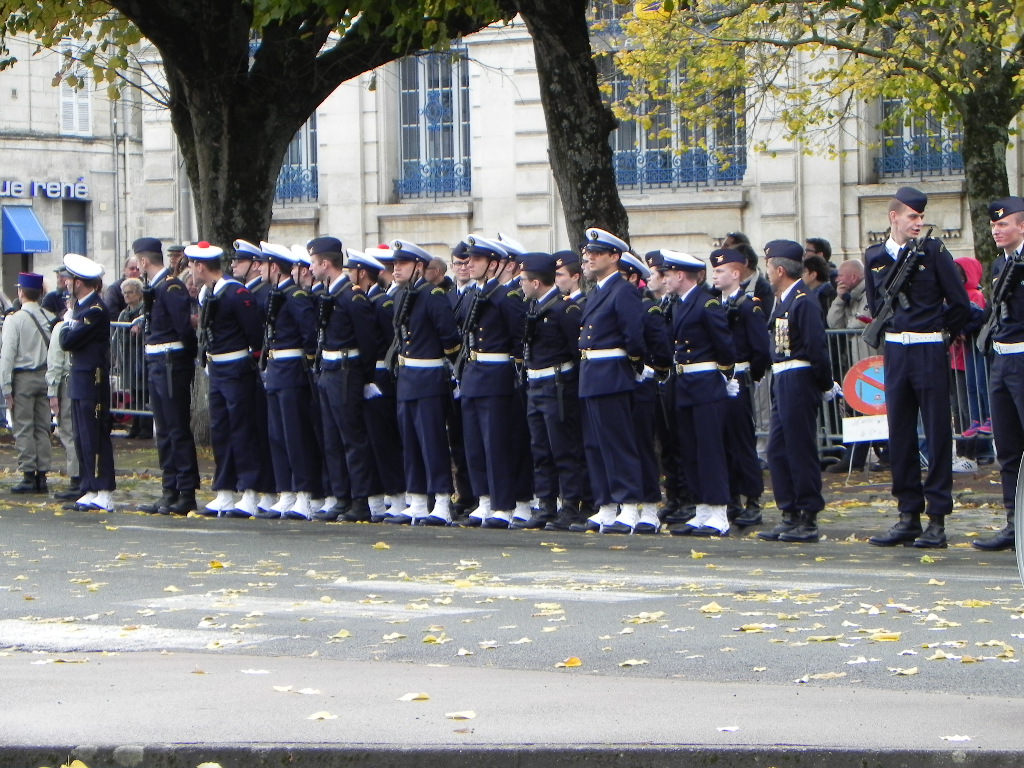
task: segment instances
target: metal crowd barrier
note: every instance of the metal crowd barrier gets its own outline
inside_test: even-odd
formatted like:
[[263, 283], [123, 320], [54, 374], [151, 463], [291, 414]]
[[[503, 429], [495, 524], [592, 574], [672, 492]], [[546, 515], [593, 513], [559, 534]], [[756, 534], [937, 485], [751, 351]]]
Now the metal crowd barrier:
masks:
[[110, 409], [114, 419], [114, 426], [128, 423], [136, 416], [147, 416], [152, 413], [149, 405], [144, 345], [143, 323], [141, 318], [133, 322], [110, 322], [111, 348], [110, 392], [111, 396]]
[[[970, 337], [963, 342], [952, 346], [947, 369], [936, 374], [949, 376], [951, 420], [955, 440], [963, 440], [974, 437], [983, 442], [987, 439], [989, 444], [976, 446], [982, 452], [991, 450], [991, 433], [973, 431], [984, 427], [990, 416], [988, 393], [988, 376], [990, 360], [978, 353], [974, 344], [974, 337]], [[849, 369], [862, 359], [882, 354], [863, 343], [860, 329], [829, 330], [826, 335], [834, 380], [842, 383]], [[860, 415], [841, 397], [824, 404], [819, 413], [819, 453], [826, 455], [843, 444], [842, 418]], [[769, 385], [765, 384], [754, 403], [756, 430], [759, 438], [767, 437], [770, 408]], [[924, 437], [919, 425], [919, 437]]]

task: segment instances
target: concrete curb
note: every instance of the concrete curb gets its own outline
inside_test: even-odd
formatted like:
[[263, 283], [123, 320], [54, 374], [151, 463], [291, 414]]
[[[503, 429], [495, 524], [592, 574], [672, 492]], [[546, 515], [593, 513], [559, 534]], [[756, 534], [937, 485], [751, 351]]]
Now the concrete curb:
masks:
[[615, 745], [570, 747], [557, 745], [447, 747], [437, 746], [398, 747], [382, 746], [299, 746], [284, 744], [213, 744], [202, 746], [191, 744], [109, 746], [86, 745], [42, 748], [0, 745], [0, 768], [36, 768], [61, 765], [75, 758], [94, 768], [194, 768], [204, 762], [217, 763], [223, 768], [336, 768], [343, 765], [364, 768], [397, 768], [414, 764], [418, 768], [478, 768], [482, 763], [489, 768], [562, 768], [585, 765], [589, 768], [708, 768], [748, 768], [752, 766], [777, 766], [781, 768], [940, 768], [1016, 768], [1024, 765], [1024, 757], [1018, 752], [1000, 752], [965, 749], [891, 751], [841, 750], [785, 745], [746, 747], [675, 745]]

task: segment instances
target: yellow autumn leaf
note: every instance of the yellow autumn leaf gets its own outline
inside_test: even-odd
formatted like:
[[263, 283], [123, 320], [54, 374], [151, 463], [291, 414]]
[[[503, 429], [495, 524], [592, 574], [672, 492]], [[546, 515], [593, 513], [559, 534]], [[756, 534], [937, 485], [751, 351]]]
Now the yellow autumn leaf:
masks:
[[807, 675], [807, 678], [811, 680], [817, 680], [838, 679], [847, 676], [847, 672], [827, 672], [825, 673], [819, 673]]
[[928, 555], [925, 555], [920, 558], [920, 562], [926, 564], [936, 563], [936, 559]]
[[218, 560], [213, 560], [209, 562], [209, 567], [212, 569], [221, 569], [225, 567], [224, 563]]
[[701, 559], [705, 557], [707, 553], [694, 550], [691, 549], [691, 559]]
[[987, 607], [993, 604], [989, 601], [974, 599], [967, 599], [962, 601], [958, 601], [956, 604], [962, 607], [971, 608]]
[[895, 632], [884, 631], [878, 632], [869, 635], [868, 639], [879, 642], [895, 642], [900, 640], [901, 636], [901, 632]]
[[345, 629], [341, 629], [330, 637], [333, 639], [342, 639], [351, 637], [351, 632]]
[[182, 591], [177, 587], [172, 585], [171, 585], [164, 588], [163, 591], [166, 592], [174, 593]]
[[307, 719], [320, 721], [337, 719], [338, 716], [330, 713], [327, 711], [319, 711], [309, 716]]
[[719, 613], [723, 612], [724, 609], [716, 602], [712, 601], [712, 602], [700, 607], [699, 610], [702, 613], [712, 614]]
[[556, 663], [555, 666], [557, 668], [574, 668], [582, 666], [582, 662], [580, 658], [576, 657], [570, 657], [565, 660], [561, 662]]
[[105, 526], [106, 530], [114, 531], [116, 531], [120, 528], [118, 526], [108, 525]]
[[472, 711], [460, 711], [447, 713], [445, 715], [446, 719], [461, 720], [467, 720], [476, 718], [476, 713]]
[[377, 550], [386, 550], [390, 549], [390, 545], [382, 541], [380, 541], [373, 544], [373, 548]]
[[837, 641], [843, 638], [845, 636], [841, 634], [839, 635], [823, 635], [809, 636], [805, 639], [809, 642], [828, 642]]
[[446, 636], [444, 632], [442, 632], [438, 635], [427, 634], [422, 640], [423, 643], [430, 644], [443, 644], [451, 641], [452, 639]]
[[220, 763], [205, 762], [200, 764], [197, 768], [221, 768]]
[[623, 667], [630, 667], [642, 665], [645, 665], [649, 663], [647, 660], [637, 659], [629, 659], [619, 663], [618, 666]]
[[417, 701], [426, 701], [430, 700], [429, 694], [425, 692], [411, 692], [399, 697], [398, 701], [406, 702]]
[[944, 586], [946, 582], [942, 581], [932, 578], [927, 583], [927, 585], [936, 586]]

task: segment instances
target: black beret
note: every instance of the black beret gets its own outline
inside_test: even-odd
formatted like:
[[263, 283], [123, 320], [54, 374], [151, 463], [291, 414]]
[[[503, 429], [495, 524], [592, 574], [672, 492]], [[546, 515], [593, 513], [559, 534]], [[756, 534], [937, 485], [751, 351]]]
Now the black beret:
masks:
[[571, 250], [563, 250], [557, 252], [552, 255], [555, 260], [555, 269], [581, 263], [581, 257], [579, 253]]
[[530, 252], [522, 255], [517, 259], [521, 264], [523, 271], [532, 272], [555, 272], [557, 268], [556, 263], [556, 259], [553, 255], [542, 252]]
[[307, 249], [310, 255], [317, 255], [327, 253], [343, 253], [344, 249], [342, 243], [338, 238], [326, 236], [313, 239], [307, 245]]
[[745, 256], [737, 250], [729, 249], [716, 249], [711, 253], [710, 262], [713, 267], [721, 266], [725, 264], [746, 264], [747, 260]]

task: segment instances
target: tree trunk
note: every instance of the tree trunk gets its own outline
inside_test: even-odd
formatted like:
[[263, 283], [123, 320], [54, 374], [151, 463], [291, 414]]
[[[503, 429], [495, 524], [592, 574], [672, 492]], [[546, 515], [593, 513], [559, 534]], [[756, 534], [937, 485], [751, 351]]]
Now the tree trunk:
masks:
[[628, 217], [619, 197], [609, 140], [610, 133], [617, 127], [617, 120], [602, 100], [591, 47], [587, 17], [588, 0], [563, 0], [557, 3], [546, 0], [509, 0], [524, 20], [532, 37], [549, 142], [549, 158], [562, 204], [572, 247], [582, 242], [586, 227], [597, 226], [628, 240]]

